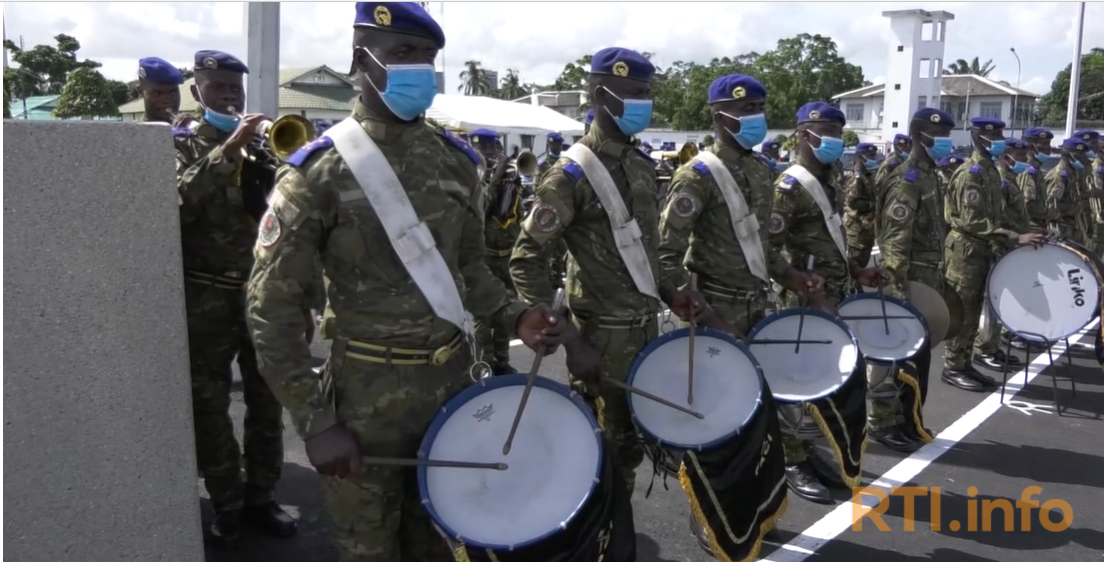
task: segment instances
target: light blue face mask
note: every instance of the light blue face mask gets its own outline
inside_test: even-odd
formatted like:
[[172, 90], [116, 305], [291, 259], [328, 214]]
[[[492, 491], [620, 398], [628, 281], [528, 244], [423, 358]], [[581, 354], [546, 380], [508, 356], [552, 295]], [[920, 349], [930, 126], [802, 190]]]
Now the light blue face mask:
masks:
[[608, 88], [604, 88], [611, 96], [623, 103], [623, 115], [619, 117], [612, 114], [607, 107], [606, 111], [612, 117], [619, 128], [623, 133], [631, 137], [645, 130], [650, 123], [652, 116], [653, 108], [653, 104], [652, 100], [643, 100], [633, 99], [625, 100], [618, 97], [611, 92]]
[[1091, 160], [1096, 158], [1097, 154], [1093, 151], [1087, 151], [1085, 156]]
[[1002, 139], [1003, 140], [991, 140], [985, 139], [989, 144], [989, 152], [992, 157], [996, 158], [1000, 156], [1004, 153], [1006, 146], [1006, 141]]
[[1039, 160], [1041, 164], [1047, 165], [1056, 163], [1060, 158], [1058, 155], [1041, 153], [1036, 153], [1035, 157]]
[[933, 160], [938, 161], [950, 155], [953, 150], [953, 140], [949, 137], [935, 137], [922, 133], [926, 137], [933, 141], [932, 147], [925, 147], [926, 152]]
[[767, 122], [764, 114], [749, 115], [742, 117], [736, 117], [720, 111], [721, 115], [740, 122], [740, 129], [739, 133], [733, 134], [727, 128], [725, 129], [736, 141], [739, 145], [748, 150], [761, 143], [766, 138], [768, 130]]
[[911, 156], [911, 152], [909, 151], [900, 151], [900, 155], [902, 159], [907, 160]]
[[1021, 174], [1027, 170], [1029, 166], [1028, 164], [1024, 162], [1014, 161], [1013, 165], [1012, 165], [1011, 169], [1014, 174]]
[[1083, 170], [1084, 168], [1084, 164], [1079, 161], [1075, 159], [1072, 159], [1071, 162], [1074, 168], [1078, 170]]
[[877, 169], [880, 165], [880, 161], [876, 159], [867, 159], [864, 157], [863, 159], [865, 167], [868, 171], [873, 171]]
[[387, 71], [387, 88], [381, 92], [369, 78], [369, 82], [380, 95], [382, 100], [395, 116], [404, 121], [413, 120], [430, 108], [436, 95], [436, 72], [432, 64], [384, 65], [369, 51], [359, 46], [379, 65]]
[[844, 149], [843, 139], [830, 137], [821, 137], [810, 131], [811, 135], [821, 140], [820, 145], [813, 149], [814, 155], [820, 163], [829, 164], [837, 162], [842, 156]]
[[223, 113], [217, 112], [209, 108], [203, 100], [201, 95], [199, 95], [199, 102], [204, 108], [204, 120], [221, 132], [228, 133], [235, 131], [240, 121], [240, 117]]

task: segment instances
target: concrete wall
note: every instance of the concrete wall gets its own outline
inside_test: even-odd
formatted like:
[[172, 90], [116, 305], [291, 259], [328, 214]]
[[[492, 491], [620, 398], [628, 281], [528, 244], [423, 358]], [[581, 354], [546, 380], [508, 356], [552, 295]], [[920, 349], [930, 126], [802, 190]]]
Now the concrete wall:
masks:
[[167, 127], [121, 123], [5, 121], [3, 150], [4, 256], [4, 554], [7, 559], [29, 562], [203, 561], [195, 460], [173, 151]]

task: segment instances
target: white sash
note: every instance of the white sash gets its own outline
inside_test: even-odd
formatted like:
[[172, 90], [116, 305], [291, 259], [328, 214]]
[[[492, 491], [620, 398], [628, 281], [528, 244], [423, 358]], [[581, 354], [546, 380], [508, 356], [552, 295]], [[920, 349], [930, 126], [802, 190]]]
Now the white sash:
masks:
[[736, 181], [720, 159], [714, 153], [705, 151], [698, 154], [694, 159], [706, 165], [721, 191], [728, 208], [733, 229], [752, 274], [763, 281], [770, 283], [763, 247], [759, 234], [759, 224], [755, 215], [750, 210]]
[[368, 134], [354, 118], [347, 118], [323, 134], [332, 139], [335, 147], [347, 164], [382, 224], [395, 251], [403, 263], [407, 271], [438, 317], [454, 324], [470, 338], [474, 332], [473, 321], [465, 309], [452, 273], [438, 250], [432, 233], [424, 221], [420, 220], [391, 165]]
[[610, 221], [617, 249], [639, 292], [659, 300], [657, 287], [650, 262], [643, 243], [641, 230], [635, 219], [630, 217], [620, 193], [608, 171], [595, 154], [582, 144], [577, 143], [569, 149], [563, 155], [579, 164], [587, 177], [606, 212]]
[[845, 241], [842, 220], [828, 200], [819, 181], [803, 166], [795, 164], [786, 169], [783, 173], [796, 179], [814, 200], [821, 211], [828, 231], [838, 249], [846, 262], [849, 258], [848, 249]]

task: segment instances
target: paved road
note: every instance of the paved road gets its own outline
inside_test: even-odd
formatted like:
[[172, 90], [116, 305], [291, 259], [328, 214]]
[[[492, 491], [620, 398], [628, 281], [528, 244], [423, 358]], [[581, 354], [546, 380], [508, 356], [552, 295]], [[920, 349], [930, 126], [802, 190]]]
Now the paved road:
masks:
[[[933, 529], [929, 500], [917, 499], [914, 531], [905, 531], [903, 498], [893, 497], [883, 519], [892, 531], [879, 533], [867, 519], [862, 531], [851, 530], [851, 506], [848, 493], [840, 493], [838, 506], [819, 506], [791, 496], [789, 511], [779, 525], [782, 544], [765, 544], [759, 559], [780, 562], [841, 560], [851, 562], [1087, 562], [1104, 558], [1104, 373], [1086, 349], [1073, 348], [1073, 368], [1044, 368], [1046, 356], [1029, 370], [1030, 383], [1025, 388], [1023, 371], [1010, 382], [1003, 406], [998, 391], [992, 394], [965, 393], [940, 382], [938, 369], [932, 369], [926, 423], [937, 434], [937, 440], [909, 458], [871, 442], [864, 463], [864, 485], [893, 486], [938, 486], [942, 489], [937, 529]], [[321, 511], [319, 479], [306, 462], [301, 443], [293, 434], [288, 434], [285, 476], [278, 491], [278, 500], [301, 518], [301, 536], [283, 542], [250, 535], [237, 553], [208, 552], [210, 562], [334, 562], [336, 558]], [[666, 491], [658, 478], [650, 497], [644, 497], [652, 472], [646, 468], [639, 473], [634, 503], [640, 562], [708, 561], [687, 530], [687, 502], [676, 480], [669, 480]], [[1073, 525], [1063, 532], [1050, 532], [1040, 527], [1038, 511], [1033, 509], [1031, 531], [1023, 531], [1018, 509], [1013, 533], [1003, 531], [1002, 511], [993, 512], [994, 530], [970, 532], [966, 526], [970, 501], [1005, 498], [1014, 503], [1027, 486], [1042, 487], [1035, 500], [1063, 499], [1072, 505]], [[545, 359], [541, 372], [559, 381], [567, 380], [562, 354]], [[512, 347], [513, 364], [524, 371], [533, 357], [523, 346]], [[1055, 415], [1051, 372], [1056, 372], [1063, 415]], [[236, 393], [232, 412], [240, 423], [243, 413], [240, 393]], [[951, 521], [962, 521], [965, 528], [951, 532]], [[210, 520], [210, 507], [204, 499], [204, 523]], [[317, 345], [316, 355], [325, 356], [325, 346]], [[976, 497], [968, 496], [970, 486], [977, 486]], [[1051, 517], [1056, 523], [1062, 517], [1055, 511]], [[1071, 382], [1076, 382], [1076, 398], [1071, 391]]]

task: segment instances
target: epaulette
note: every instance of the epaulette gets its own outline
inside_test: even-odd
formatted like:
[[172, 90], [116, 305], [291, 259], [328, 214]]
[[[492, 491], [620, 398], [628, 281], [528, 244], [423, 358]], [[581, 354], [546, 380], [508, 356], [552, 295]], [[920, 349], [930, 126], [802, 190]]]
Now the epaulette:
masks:
[[920, 172], [918, 168], [912, 168], [904, 174], [903, 179], [911, 183], [915, 183], [919, 178], [919, 172]]
[[1002, 190], [1006, 190], [1007, 186], [1007, 180], [1002, 177], [1000, 187]]
[[1026, 172], [1030, 174], [1035, 175], [1039, 172], [1038, 171], [1034, 166], [1029, 166], [1026, 171]]
[[477, 167], [482, 161], [480, 156], [471, 145], [447, 129], [438, 129], [438, 132], [443, 136], [458, 149], [462, 151]]
[[185, 138], [195, 136], [195, 133], [188, 127], [173, 127], [172, 130], [172, 136], [175, 138]]
[[776, 184], [776, 189], [785, 193], [789, 193], [794, 191], [800, 185], [796, 178], [786, 175], [782, 177], [781, 181]]
[[708, 166], [703, 162], [697, 161], [690, 167], [704, 177], [707, 177], [711, 175], [711, 172]]
[[577, 181], [582, 180], [585, 174], [581, 166], [576, 162], [570, 161], [562, 167], [563, 172], [574, 180]]
[[287, 159], [287, 163], [300, 168], [310, 156], [315, 152], [324, 148], [330, 148], [334, 144], [332, 138], [325, 136], [321, 136], [304, 145]]
[[1068, 175], [1068, 170], [1063, 169], [1059, 171], [1059, 175], [1064, 178], [1068, 178], [1069, 174]]
[[648, 153], [643, 149], [639, 147], [635, 147], [635, 152], [639, 155], [643, 157], [650, 162], [652, 162], [652, 159], [649, 153]]
[[970, 167], [968, 171], [972, 174], [980, 174], [982, 170], [981, 166], [976, 164]]
[[1099, 173], [1104, 173], [1104, 166], [1097, 166], [1095, 170], [1095, 173], [1101, 174]]
[[771, 159], [761, 153], [755, 153], [755, 155], [759, 161], [763, 163], [769, 167], [767, 168], [774, 168], [774, 165]]
[[891, 170], [898, 166], [901, 162], [897, 160], [891, 160], [887, 163], [887, 167], [890, 171]]

